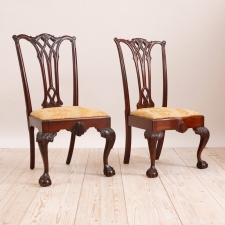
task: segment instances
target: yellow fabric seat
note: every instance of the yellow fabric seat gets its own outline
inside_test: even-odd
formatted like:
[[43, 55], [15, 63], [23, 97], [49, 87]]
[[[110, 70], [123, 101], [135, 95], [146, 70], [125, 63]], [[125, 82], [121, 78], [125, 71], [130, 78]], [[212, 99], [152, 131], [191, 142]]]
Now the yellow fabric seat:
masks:
[[96, 109], [86, 108], [78, 106], [63, 106], [65, 107], [61, 107], [45, 108], [39, 109], [32, 112], [31, 113], [30, 115], [37, 118], [41, 120], [52, 120], [63, 119], [82, 118], [97, 117], [108, 116], [108, 114], [102, 111]]
[[198, 112], [191, 110], [178, 108], [174, 108], [163, 107], [159, 108], [144, 108], [135, 110], [130, 113], [130, 115], [142, 117], [152, 119], [157, 119], [174, 118], [181, 118], [200, 115], [203, 115]]

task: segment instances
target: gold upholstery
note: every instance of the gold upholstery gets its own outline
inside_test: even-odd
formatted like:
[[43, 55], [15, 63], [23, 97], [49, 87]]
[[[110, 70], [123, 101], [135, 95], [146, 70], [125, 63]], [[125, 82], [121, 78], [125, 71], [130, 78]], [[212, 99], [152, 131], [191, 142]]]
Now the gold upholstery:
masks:
[[203, 115], [198, 112], [190, 110], [178, 108], [174, 108], [162, 107], [160, 108], [144, 108], [135, 110], [130, 113], [130, 115], [136, 116], [153, 119], [157, 119], [172, 118], [180, 118], [194, 116], [199, 115]]
[[44, 120], [65, 119], [80, 118], [97, 117], [108, 116], [108, 114], [102, 111], [94, 109], [81, 107], [79, 106], [63, 106], [65, 107], [61, 107], [45, 108], [39, 109], [32, 112], [31, 113], [30, 115], [39, 119]]

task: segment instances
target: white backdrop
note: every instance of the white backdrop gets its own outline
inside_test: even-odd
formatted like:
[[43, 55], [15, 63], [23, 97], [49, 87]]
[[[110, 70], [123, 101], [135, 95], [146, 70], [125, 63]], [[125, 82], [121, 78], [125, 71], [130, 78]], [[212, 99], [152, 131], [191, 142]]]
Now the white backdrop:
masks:
[[[163, 0], [159, 1], [147, 0], [99, 0], [85, 1], [69, 0], [65, 1], [55, 0], [43, 0], [35, 1], [25, 0], [15, 1], [1, 0], [0, 15], [0, 61], [1, 73], [0, 92], [1, 104], [0, 148], [11, 148], [29, 147], [29, 143], [24, 100], [19, 68], [14, 42], [11, 37], [22, 33], [34, 36], [41, 33], [48, 33], [57, 36], [67, 35], [76, 36], [77, 40], [78, 69], [79, 77], [79, 102], [81, 106], [97, 108], [109, 113], [112, 118], [112, 126], [117, 135], [115, 147], [124, 147], [125, 138], [124, 121], [124, 101], [121, 74], [117, 50], [113, 38], [115, 37], [129, 39], [136, 37], [141, 37], [150, 40], [165, 40], [166, 42], [169, 87], [168, 106], [188, 108], [201, 112], [205, 115], [205, 123], [211, 134], [208, 147], [217, 147], [225, 145], [225, 61], [225, 0], [191, 0], [187, 1], [173, 0]], [[35, 102], [33, 108], [40, 108], [43, 96], [40, 73], [36, 56], [33, 49], [24, 43], [25, 52], [30, 55], [25, 57], [25, 64], [30, 65], [26, 68], [31, 86], [32, 97]], [[72, 103], [71, 92], [71, 64], [70, 53], [66, 54], [69, 50], [69, 44], [65, 44], [62, 48], [60, 62], [61, 87], [65, 92], [61, 95], [65, 106]], [[193, 131], [189, 129], [184, 135], [173, 131], [166, 132], [164, 147], [193, 146], [197, 147], [199, 140], [199, 136], [195, 135]], [[76, 140], [76, 147], [99, 147], [103, 148], [105, 140], [93, 129], [89, 129], [87, 133]], [[154, 69], [154, 87], [153, 100], [156, 99], [156, 106], [160, 106], [162, 98], [160, 80], [159, 66], [156, 62]], [[70, 133], [62, 130], [49, 147], [69, 147]], [[132, 147], [147, 147], [147, 142], [144, 138], [144, 130], [133, 129]], [[134, 90], [131, 95], [134, 110], [138, 99], [136, 88], [136, 77], [131, 73], [129, 83]], [[132, 69], [132, 64], [128, 61], [128, 71]]]

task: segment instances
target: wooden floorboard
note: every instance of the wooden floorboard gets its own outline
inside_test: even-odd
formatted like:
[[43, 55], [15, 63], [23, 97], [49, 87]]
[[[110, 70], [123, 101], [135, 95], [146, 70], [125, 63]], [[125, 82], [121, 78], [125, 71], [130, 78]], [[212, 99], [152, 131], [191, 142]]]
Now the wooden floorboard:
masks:
[[124, 151], [121, 148], [120, 153], [120, 158], [123, 181], [125, 198], [126, 199], [127, 211], [129, 224], [141, 225], [150, 224], [155, 224], [172, 225], [181, 224], [180, 220], [173, 206], [159, 177], [153, 179], [149, 179], [146, 175], [146, 171], [150, 166], [149, 159], [148, 155], [144, 149], [132, 149], [130, 163], [128, 164], [123, 164]]
[[[196, 149], [192, 148], [187, 149], [183, 148], [176, 148], [175, 150], [176, 152], [181, 158], [189, 168], [192, 172], [198, 179], [201, 183], [207, 190], [215, 200], [216, 201], [211, 201], [210, 204], [212, 208], [212, 209], [209, 210], [208, 214], [210, 215], [210, 219], [208, 223], [210, 224], [209, 222], [213, 223], [214, 219], [215, 220], [214, 224], [216, 224], [216, 221], [221, 217], [222, 224], [225, 224], [225, 188], [225, 173], [224, 169], [220, 165], [222, 161], [218, 161], [220, 162], [219, 164], [207, 155], [211, 153], [206, 150], [202, 155], [202, 159], [206, 161], [209, 165], [207, 169], [201, 170], [196, 167]], [[220, 153], [222, 159], [223, 158], [224, 158], [225, 153], [225, 149], [220, 149], [219, 155]], [[205, 198], [202, 202], [206, 202]], [[218, 157], [218, 152], [217, 155]], [[209, 200], [208, 198], [207, 201]], [[217, 202], [218, 204], [215, 203]], [[222, 208], [223, 210], [220, 209]]]
[[0, 225], [95, 225], [99, 224], [106, 225], [110, 224], [133, 225], [155, 225], [159, 224], [164, 225], [188, 224], [193, 225], [206, 225], [210, 224], [221, 225], [225, 224], [225, 148], [210, 148], [203, 151], [202, 158], [210, 164], [207, 169], [201, 170], [196, 168], [196, 148], [185, 148], [163, 149], [160, 159], [156, 161], [156, 167], [160, 176], [153, 179], [148, 178], [145, 174], [150, 165], [148, 148], [132, 148], [130, 164], [123, 164], [124, 149], [112, 149], [109, 159], [109, 163], [116, 171], [116, 176], [106, 178], [103, 174], [103, 164], [102, 159], [103, 149], [75, 149], [70, 166], [65, 163], [68, 151], [67, 149], [49, 149], [49, 156], [50, 174], [52, 181], [52, 186], [44, 188], [40, 187], [38, 183], [39, 178], [43, 172], [43, 165], [39, 150], [36, 151], [36, 166], [34, 170], [29, 170], [29, 149], [0, 149]]
[[[210, 170], [200, 170], [196, 168], [196, 148], [192, 155], [190, 156], [194, 156], [189, 161], [191, 168], [185, 163], [186, 159], [190, 154], [190, 149], [179, 149], [173, 150], [164, 150], [159, 161], [157, 162], [157, 166], [159, 173], [160, 178], [162, 181], [179, 216], [181, 220], [182, 224], [225, 224], [225, 212], [221, 206], [202, 183], [200, 180], [202, 176]], [[184, 154], [181, 157], [176, 153]], [[198, 173], [198, 176], [195, 175], [195, 172]]]
[[[36, 154], [36, 167], [33, 171], [29, 169], [29, 157], [28, 154], [23, 164], [20, 163], [21, 169], [18, 168], [11, 173], [11, 175], [16, 174], [12, 177], [17, 180], [16, 181], [12, 179], [11, 189], [6, 192], [0, 203], [1, 208], [0, 215], [0, 224], [10, 224], [12, 225], [21, 223], [20, 221], [27, 213], [31, 203], [34, 199], [37, 194], [38, 196], [38, 191], [43, 189], [39, 187], [38, 182], [39, 178], [43, 172], [43, 167], [41, 158], [40, 154]], [[53, 164], [54, 160], [59, 154], [59, 150], [57, 149], [53, 151], [49, 151], [49, 156], [51, 159], [49, 163], [50, 169]], [[18, 177], [16, 176], [18, 173]], [[24, 151], [28, 152], [27, 150]], [[8, 178], [11, 179], [11, 177]]]
[[103, 174], [103, 164], [102, 159], [103, 153], [103, 149], [91, 149], [89, 154], [88, 161], [83, 184], [78, 207], [75, 223], [76, 225], [85, 224], [119, 224], [124, 225], [128, 224], [127, 221], [126, 208], [125, 204], [123, 188], [118, 154], [118, 150], [113, 150], [109, 158], [109, 163], [113, 166], [116, 171], [116, 176], [110, 177], [105, 177]]

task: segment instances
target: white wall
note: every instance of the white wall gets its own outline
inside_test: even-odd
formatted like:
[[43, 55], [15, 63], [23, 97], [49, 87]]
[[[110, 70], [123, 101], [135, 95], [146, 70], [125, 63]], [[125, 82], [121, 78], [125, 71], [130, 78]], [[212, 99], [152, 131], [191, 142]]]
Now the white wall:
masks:
[[[187, 1], [173, 0], [161, 0], [157, 1], [149, 0], [107, 0], [82, 1], [72, 0], [63, 1], [57, 0], [43, 0], [35, 1], [25, 0], [15, 1], [1, 0], [0, 15], [0, 68], [1, 75], [0, 90], [1, 106], [0, 147], [16, 148], [29, 146], [24, 100], [19, 67], [12, 35], [24, 33], [33, 36], [46, 32], [56, 36], [71, 35], [77, 36], [77, 45], [79, 80], [80, 105], [102, 109], [110, 114], [112, 118], [112, 126], [115, 130], [117, 135], [115, 147], [123, 147], [125, 138], [124, 127], [124, 103], [120, 68], [117, 50], [113, 38], [115, 37], [129, 39], [136, 37], [141, 37], [150, 40], [166, 40], [167, 59], [169, 82], [168, 106], [188, 108], [202, 112], [205, 116], [205, 123], [211, 134], [208, 146], [225, 146], [225, 140], [225, 58], [225, 0], [191, 0]], [[32, 85], [32, 92], [34, 96], [36, 108], [40, 108], [43, 94], [38, 85], [41, 84], [40, 75], [36, 57], [31, 47], [24, 44], [24, 47], [29, 54], [25, 59], [25, 63], [29, 64], [28, 71]], [[184, 135], [173, 131], [167, 132], [164, 147], [187, 146], [197, 146], [200, 138], [189, 129]], [[90, 129], [85, 135], [77, 139], [76, 147], [103, 147], [104, 141], [94, 129]], [[66, 91], [70, 84], [70, 57], [60, 63], [60, 69], [62, 77], [62, 86]], [[49, 147], [68, 147], [70, 135], [67, 131], [61, 131]], [[132, 147], [147, 147], [147, 142], [144, 138], [144, 130], [134, 129]], [[155, 83], [155, 98], [161, 100], [161, 86]], [[63, 100], [67, 106], [72, 101], [70, 92], [64, 93]], [[65, 55], [70, 45], [64, 45], [61, 59]], [[132, 87], [136, 87], [136, 78], [130, 81]], [[137, 97], [133, 101], [133, 110], [137, 101]], [[156, 83], [161, 80], [155, 79]], [[136, 93], [132, 92], [133, 97]]]

